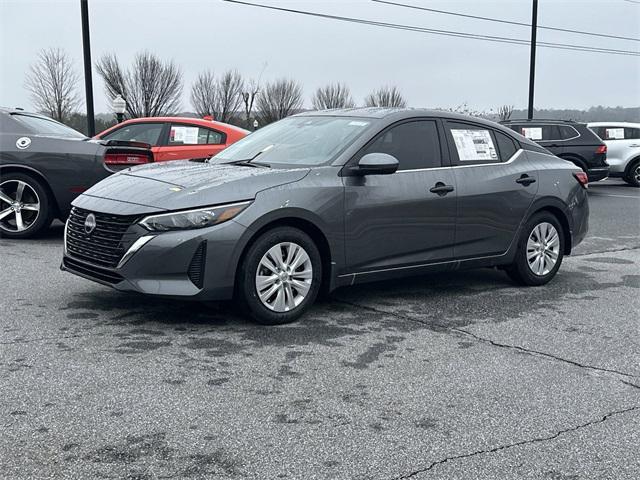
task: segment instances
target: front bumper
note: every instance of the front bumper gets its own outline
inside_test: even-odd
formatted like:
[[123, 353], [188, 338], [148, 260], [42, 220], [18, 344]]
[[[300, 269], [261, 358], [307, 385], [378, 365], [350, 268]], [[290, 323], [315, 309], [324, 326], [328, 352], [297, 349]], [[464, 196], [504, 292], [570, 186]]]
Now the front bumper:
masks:
[[205, 301], [230, 299], [233, 294], [236, 268], [242, 241], [247, 228], [232, 220], [218, 225], [203, 229], [166, 232], [154, 236], [117, 267], [109, 268], [75, 257], [66, 250], [62, 261], [61, 269], [122, 291], [133, 291], [150, 295]]

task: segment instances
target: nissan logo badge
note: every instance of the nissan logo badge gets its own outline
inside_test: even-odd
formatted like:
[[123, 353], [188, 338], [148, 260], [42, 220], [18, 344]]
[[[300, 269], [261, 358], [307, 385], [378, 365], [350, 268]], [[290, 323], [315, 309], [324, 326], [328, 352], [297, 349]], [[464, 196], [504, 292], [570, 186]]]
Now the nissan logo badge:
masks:
[[84, 223], [84, 229], [86, 234], [91, 234], [96, 227], [96, 219], [94, 214], [90, 213], [86, 218], [85, 222]]

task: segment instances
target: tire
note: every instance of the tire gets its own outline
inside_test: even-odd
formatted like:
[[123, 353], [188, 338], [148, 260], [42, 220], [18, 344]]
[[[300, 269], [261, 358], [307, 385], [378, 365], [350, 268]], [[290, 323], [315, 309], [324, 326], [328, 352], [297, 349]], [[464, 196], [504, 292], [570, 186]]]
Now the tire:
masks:
[[[47, 190], [40, 181], [27, 174], [19, 173], [9, 173], [0, 177], [0, 218], [0, 236], [6, 238], [33, 238], [49, 227], [52, 221], [52, 203]], [[16, 200], [19, 200], [20, 209], [15, 210]], [[21, 189], [21, 193], [17, 190]]]
[[[519, 240], [516, 254], [513, 262], [506, 270], [509, 276], [517, 283], [528, 286], [537, 286], [546, 284], [555, 276], [561, 265], [564, 256], [565, 240], [563, 230], [556, 216], [548, 212], [537, 212], [530, 218], [523, 229]], [[543, 237], [543, 243], [536, 242], [539, 236]]]
[[278, 227], [264, 233], [253, 242], [246, 253], [238, 271], [236, 289], [236, 297], [241, 308], [258, 323], [268, 325], [278, 325], [294, 321], [307, 311], [314, 302], [321, 287], [322, 275], [322, 261], [318, 248], [310, 237], [301, 230], [291, 227]]
[[628, 170], [623, 179], [627, 183], [632, 186], [636, 187], [640, 187], [640, 160], [636, 160], [629, 166]]

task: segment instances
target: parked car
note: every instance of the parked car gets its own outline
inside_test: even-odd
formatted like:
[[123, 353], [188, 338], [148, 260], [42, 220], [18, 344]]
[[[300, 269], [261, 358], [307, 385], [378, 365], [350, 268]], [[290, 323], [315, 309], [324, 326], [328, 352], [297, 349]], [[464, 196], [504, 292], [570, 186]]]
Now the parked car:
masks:
[[294, 320], [312, 305], [320, 290], [441, 270], [495, 266], [503, 267], [519, 284], [543, 285], [555, 277], [564, 256], [585, 237], [588, 225], [587, 175], [577, 167], [554, 156], [535, 143], [494, 122], [440, 111], [372, 108], [311, 112], [292, 116], [257, 131], [205, 162], [170, 162], [124, 170], [94, 186], [75, 201], [67, 226], [62, 269], [118, 289], [191, 300], [217, 300], [233, 298], [260, 323], [278, 324]]
[[182, 117], [151, 117], [149, 118], [138, 118], [125, 121], [110, 128], [98, 134], [96, 138], [108, 140], [120, 140], [144, 142], [151, 145], [155, 161], [160, 162], [164, 161], [203, 158], [208, 158], [218, 153], [228, 146], [243, 138], [251, 132], [232, 125], [205, 119]]
[[607, 146], [607, 160], [610, 166], [610, 176], [621, 178], [631, 186], [640, 187], [640, 123], [612, 122], [596, 122], [594, 123], [589, 123], [588, 127], [592, 130], [604, 141]]
[[25, 238], [34, 236], [50, 226], [53, 218], [66, 219], [71, 208], [71, 201], [81, 193], [122, 166], [153, 162], [153, 157], [148, 145], [138, 143], [91, 140], [79, 132], [45, 116], [16, 109], [0, 108], [0, 237]]
[[584, 124], [572, 121], [544, 120], [533, 119], [535, 120], [508, 120], [501, 123], [544, 147], [556, 156], [572, 162], [588, 174], [589, 181], [593, 182], [607, 178], [609, 174], [609, 166], [607, 162], [607, 145]]

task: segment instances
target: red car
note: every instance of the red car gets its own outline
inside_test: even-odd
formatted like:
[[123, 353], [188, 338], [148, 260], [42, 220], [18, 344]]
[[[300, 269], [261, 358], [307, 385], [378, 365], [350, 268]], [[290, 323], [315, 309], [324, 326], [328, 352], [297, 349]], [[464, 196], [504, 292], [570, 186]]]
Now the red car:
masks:
[[143, 142], [151, 145], [155, 161], [165, 161], [198, 158], [206, 158], [216, 154], [228, 146], [243, 138], [250, 132], [241, 128], [231, 125], [214, 121], [206, 118], [202, 119], [185, 117], [151, 117], [131, 119], [118, 124], [98, 134], [95, 138], [106, 140], [121, 140]]

